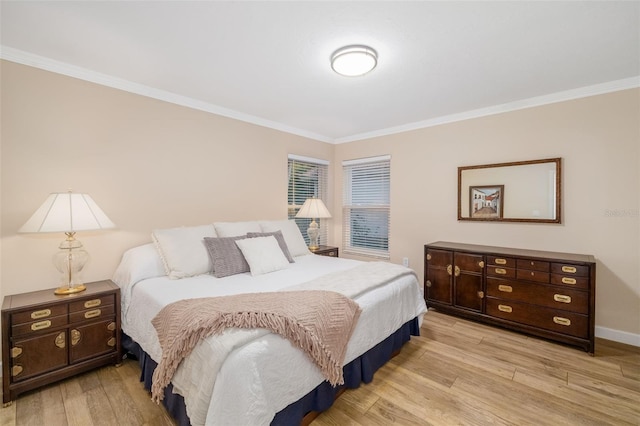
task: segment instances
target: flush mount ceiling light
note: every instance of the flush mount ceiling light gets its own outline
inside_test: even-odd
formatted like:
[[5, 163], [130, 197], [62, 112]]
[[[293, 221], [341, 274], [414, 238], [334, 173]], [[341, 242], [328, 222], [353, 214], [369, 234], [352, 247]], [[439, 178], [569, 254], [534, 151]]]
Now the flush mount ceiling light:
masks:
[[352, 45], [341, 48], [334, 52], [331, 58], [331, 65], [333, 70], [340, 75], [351, 77], [364, 75], [374, 69], [377, 64], [377, 52], [373, 49], [367, 46], [361, 45]]

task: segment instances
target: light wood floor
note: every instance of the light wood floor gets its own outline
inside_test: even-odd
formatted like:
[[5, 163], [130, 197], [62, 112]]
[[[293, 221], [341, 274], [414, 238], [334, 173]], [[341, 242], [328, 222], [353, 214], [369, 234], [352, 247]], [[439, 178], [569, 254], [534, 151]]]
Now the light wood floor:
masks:
[[[343, 425], [447, 425], [452, 424], [475, 425], [640, 425], [640, 349], [603, 340], [596, 341], [596, 356], [592, 357], [579, 350], [430, 311], [425, 317], [421, 336], [412, 338], [403, 348], [401, 353], [376, 373], [372, 383], [344, 393], [331, 409], [322, 414], [313, 422], [312, 426]], [[25, 394], [10, 406], [0, 409], [1, 425], [68, 425], [79, 426], [102, 425], [175, 425], [163, 409], [153, 404], [138, 379], [140, 371], [135, 361], [126, 360], [120, 368], [108, 367]]]

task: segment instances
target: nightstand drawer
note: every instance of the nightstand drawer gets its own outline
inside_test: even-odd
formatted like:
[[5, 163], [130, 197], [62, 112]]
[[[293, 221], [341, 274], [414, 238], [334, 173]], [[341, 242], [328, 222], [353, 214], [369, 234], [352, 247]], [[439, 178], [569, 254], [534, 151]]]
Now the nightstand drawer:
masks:
[[106, 305], [114, 305], [114, 295], [109, 295], [107, 296], [99, 297], [77, 301], [69, 304], [69, 310], [71, 313], [80, 311], [93, 309], [102, 307]]
[[55, 305], [40, 309], [38, 308], [11, 314], [11, 323], [14, 325], [29, 323], [57, 316], [66, 315], [67, 313], [67, 305]]
[[114, 310], [114, 305], [113, 304], [109, 305], [102, 305], [101, 307], [89, 309], [77, 312], [73, 312], [69, 314], [69, 321], [71, 324], [88, 321], [89, 320], [98, 320], [108, 318], [113, 318]]
[[11, 327], [13, 336], [18, 336], [38, 333], [44, 331], [67, 325], [68, 319], [65, 312], [65, 315], [47, 318], [22, 324], [14, 325]]

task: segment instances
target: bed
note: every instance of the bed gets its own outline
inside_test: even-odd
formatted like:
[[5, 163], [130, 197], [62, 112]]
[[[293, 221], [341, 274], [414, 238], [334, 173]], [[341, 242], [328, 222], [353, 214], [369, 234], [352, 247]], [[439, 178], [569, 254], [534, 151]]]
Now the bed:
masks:
[[[202, 226], [153, 231], [153, 243], [132, 248], [125, 253], [113, 279], [121, 287], [123, 346], [140, 360], [145, 387], [152, 388], [153, 373], [162, 359], [162, 349], [152, 321], [167, 305], [185, 299], [227, 296], [237, 294], [291, 291], [312, 283], [330, 283], [334, 281], [349, 281], [350, 277], [374, 266], [385, 267], [379, 262], [370, 263], [315, 255], [309, 252], [294, 221], [257, 221], [253, 222], [228, 222]], [[340, 387], [331, 386], [311, 359], [288, 340], [267, 330], [231, 328], [202, 340], [182, 362], [163, 393], [163, 403], [181, 425], [237, 425], [298, 424], [309, 411], [320, 411], [329, 407]], [[414, 272], [395, 264], [395, 271], [381, 282], [365, 288], [352, 298], [361, 309], [344, 353], [344, 387], [351, 388], [372, 380], [374, 371], [381, 366], [413, 335], [417, 335], [426, 309], [422, 289]], [[241, 266], [237, 254], [238, 240], [248, 241], [246, 248], [259, 242], [262, 250], [241, 251], [244, 262]], [[263, 257], [278, 256], [282, 249], [286, 264], [281, 259], [264, 261]], [[229, 260], [228, 252], [236, 250], [236, 257]], [[379, 272], [372, 270], [369, 276], [378, 276]]]

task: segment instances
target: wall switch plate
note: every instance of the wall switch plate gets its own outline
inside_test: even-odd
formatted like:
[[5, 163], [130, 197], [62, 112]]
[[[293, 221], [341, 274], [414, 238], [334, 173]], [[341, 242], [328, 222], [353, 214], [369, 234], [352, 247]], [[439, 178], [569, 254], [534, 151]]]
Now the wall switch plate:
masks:
[[408, 267], [409, 265], [409, 259], [407, 257], [403, 257], [402, 262], [403, 266]]

